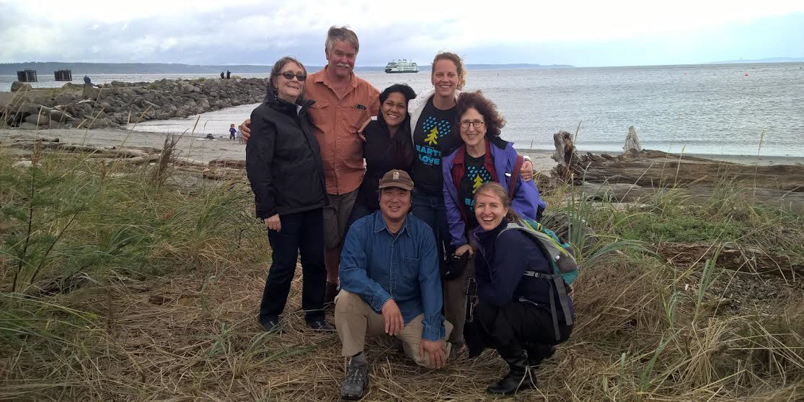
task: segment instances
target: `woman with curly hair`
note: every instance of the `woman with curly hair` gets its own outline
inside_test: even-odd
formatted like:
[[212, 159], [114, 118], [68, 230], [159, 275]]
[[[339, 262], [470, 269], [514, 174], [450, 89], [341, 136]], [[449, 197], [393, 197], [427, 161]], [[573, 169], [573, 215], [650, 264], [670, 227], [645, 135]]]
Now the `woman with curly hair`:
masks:
[[[513, 189], [511, 208], [522, 216], [536, 220], [545, 206], [533, 181], [526, 181], [520, 176], [517, 161], [518, 155], [512, 144], [501, 139], [499, 135], [506, 122], [497, 111], [495, 104], [477, 92], [463, 92], [458, 98], [456, 106], [458, 116], [456, 122], [462, 145], [442, 159], [443, 194], [450, 237], [450, 245], [457, 257], [474, 254], [474, 250], [468, 239], [467, 233], [478, 226], [474, 208], [474, 196], [478, 188], [486, 182], [498, 182], [506, 189]], [[455, 331], [462, 331], [465, 322], [467, 282], [472, 275], [474, 264], [469, 262], [456, 279], [445, 281], [444, 300], [445, 310], [449, 312], [448, 320], [454, 324]]]

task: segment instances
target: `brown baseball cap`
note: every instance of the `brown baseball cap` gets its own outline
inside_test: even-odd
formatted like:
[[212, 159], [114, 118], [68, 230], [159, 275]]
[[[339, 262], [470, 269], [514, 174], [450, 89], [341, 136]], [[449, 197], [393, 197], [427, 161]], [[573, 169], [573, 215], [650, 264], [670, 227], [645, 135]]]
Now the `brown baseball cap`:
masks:
[[407, 172], [398, 169], [394, 169], [387, 172], [382, 178], [379, 183], [379, 189], [389, 188], [394, 187], [409, 191], [413, 190], [414, 184]]

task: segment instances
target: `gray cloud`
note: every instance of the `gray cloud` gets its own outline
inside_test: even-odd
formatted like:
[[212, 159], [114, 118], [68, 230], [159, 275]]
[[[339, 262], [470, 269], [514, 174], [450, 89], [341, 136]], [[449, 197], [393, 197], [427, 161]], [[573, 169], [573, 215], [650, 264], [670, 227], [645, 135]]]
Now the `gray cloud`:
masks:
[[[323, 47], [327, 28], [334, 23], [325, 13], [301, 13], [298, 4], [283, 6], [239, 6], [217, 11], [199, 11], [132, 19], [126, 22], [80, 19], [58, 22], [31, 18], [19, 8], [3, 2], [0, 6], [0, 32], [4, 45], [0, 50], [0, 62], [49, 61], [93, 62], [149, 62], [199, 64], [270, 64], [283, 55], [293, 55], [309, 65], [325, 64]], [[672, 64], [743, 58], [782, 57], [804, 57], [804, 48], [800, 48], [800, 38], [804, 37], [804, 14], [794, 14], [723, 27], [714, 27], [686, 34], [655, 34], [637, 38], [614, 39], [603, 41], [518, 41], [476, 44], [464, 41], [459, 28], [467, 23], [458, 19], [445, 19], [436, 23], [401, 19], [353, 24], [362, 42], [357, 65], [383, 65], [391, 59], [406, 58], [427, 65], [438, 50], [452, 50], [463, 56], [470, 63], [521, 63], [594, 65]], [[478, 24], [477, 29], [485, 29], [485, 24]]]

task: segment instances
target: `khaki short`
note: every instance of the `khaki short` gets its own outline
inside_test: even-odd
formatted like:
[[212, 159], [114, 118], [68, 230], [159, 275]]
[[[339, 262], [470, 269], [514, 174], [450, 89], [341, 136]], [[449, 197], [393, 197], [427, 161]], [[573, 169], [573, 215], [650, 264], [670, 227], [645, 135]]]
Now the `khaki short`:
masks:
[[327, 194], [330, 205], [324, 207], [323, 211], [324, 241], [325, 249], [329, 250], [340, 247], [346, 232], [348, 221], [358, 193], [358, 188], [352, 192], [338, 195]]

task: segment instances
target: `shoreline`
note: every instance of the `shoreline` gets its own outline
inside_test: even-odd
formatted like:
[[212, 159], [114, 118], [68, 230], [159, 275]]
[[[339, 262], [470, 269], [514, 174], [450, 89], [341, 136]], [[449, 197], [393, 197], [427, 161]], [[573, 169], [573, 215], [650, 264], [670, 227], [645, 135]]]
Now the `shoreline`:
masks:
[[[100, 128], [98, 129], [60, 129], [38, 130], [0, 129], [0, 142], [5, 142], [9, 136], [40, 136], [48, 138], [59, 138], [60, 142], [71, 144], [110, 147], [162, 148], [167, 134], [128, 130], [115, 128]], [[206, 163], [216, 159], [245, 160], [245, 144], [235, 140], [219, 139], [210, 140], [188, 135], [181, 136], [177, 145], [180, 156]], [[789, 157], [738, 155], [684, 154], [687, 156], [727, 162], [749, 166], [804, 165], [804, 157]], [[519, 149], [520, 154], [531, 156], [535, 172], [548, 173], [557, 163], [550, 158], [555, 151], [534, 149]], [[579, 154], [587, 153], [582, 149], [578, 149]], [[608, 153], [614, 157], [622, 153]]]
[[[684, 156], [731, 163], [748, 166], [800, 165], [804, 165], [804, 157], [782, 156], [740, 155], [707, 154], [695, 153], [685, 153]], [[550, 157], [554, 154], [555, 150], [533, 149], [518, 149], [519, 154], [530, 156], [534, 165], [534, 170], [547, 172], [558, 164]], [[577, 152], [580, 156], [590, 152], [597, 155], [606, 154], [616, 157], [623, 154], [622, 152], [611, 152], [588, 151], [578, 147]]]

